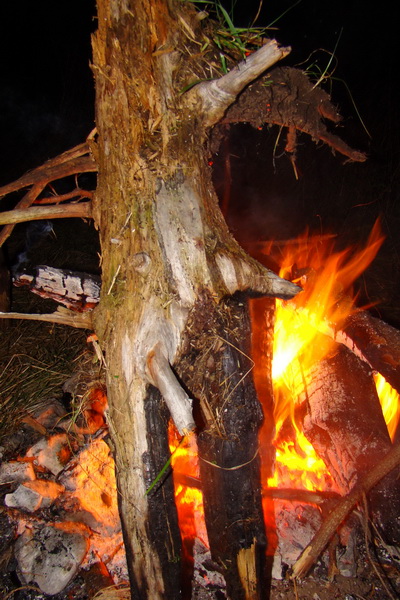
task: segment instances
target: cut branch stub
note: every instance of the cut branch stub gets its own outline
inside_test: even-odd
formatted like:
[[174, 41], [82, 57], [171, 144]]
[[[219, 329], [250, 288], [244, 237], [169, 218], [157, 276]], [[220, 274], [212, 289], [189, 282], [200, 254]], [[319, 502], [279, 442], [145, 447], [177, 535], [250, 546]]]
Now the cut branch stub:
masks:
[[265, 45], [241, 62], [233, 69], [228, 73], [222, 77], [214, 81], [201, 83], [192, 90], [189, 99], [193, 98], [200, 99], [202, 107], [202, 114], [205, 126], [210, 127], [219, 121], [227, 109], [235, 100], [237, 96], [247, 85], [253, 81], [267, 69], [290, 53], [290, 48], [280, 48], [275, 40], [270, 40]]
[[215, 260], [224, 283], [230, 295], [238, 291], [248, 292], [251, 295], [260, 295], [284, 299], [291, 299], [303, 289], [291, 282], [280, 277], [256, 261], [248, 257], [245, 258], [231, 254], [220, 252], [215, 255]]

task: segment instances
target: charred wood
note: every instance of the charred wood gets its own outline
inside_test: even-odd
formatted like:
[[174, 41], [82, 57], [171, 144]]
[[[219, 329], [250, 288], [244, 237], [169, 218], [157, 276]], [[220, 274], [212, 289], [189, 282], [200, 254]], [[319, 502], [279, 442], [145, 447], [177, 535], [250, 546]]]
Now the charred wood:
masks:
[[[392, 447], [370, 368], [344, 346], [337, 346], [329, 356], [315, 365], [310, 374], [310, 383], [306, 389], [307, 414], [304, 420], [304, 432], [324, 460], [342, 493], [348, 493]], [[386, 542], [395, 545], [400, 544], [400, 471], [397, 469], [380, 482], [369, 495], [371, 513]]]
[[381, 374], [393, 388], [400, 392], [400, 332], [383, 321], [370, 315], [367, 311], [362, 311], [353, 315], [347, 320], [343, 330], [339, 332], [336, 339], [347, 346], [370, 364], [373, 369]]
[[[258, 433], [263, 417], [253, 383], [249, 344], [250, 332], [245, 299], [235, 297], [216, 309], [205, 300], [203, 311], [194, 315], [193, 331], [197, 331], [197, 336], [191, 339], [186, 358], [188, 369], [182, 377], [194, 397], [198, 398], [202, 412], [202, 423], [199, 427], [198, 445], [206, 524], [212, 559], [218, 563], [226, 581], [228, 597], [237, 600], [260, 598], [265, 591], [265, 557], [266, 541], [261, 498], [260, 463], [258, 448]], [[195, 363], [196, 369], [189, 367]]]
[[19, 287], [25, 287], [34, 293], [45, 298], [50, 298], [64, 305], [68, 308], [80, 312], [85, 312], [94, 308], [99, 302], [101, 283], [100, 277], [90, 274], [66, 270], [62, 270], [43, 265], [37, 267], [30, 273], [23, 272], [15, 274], [14, 281], [14, 286]]

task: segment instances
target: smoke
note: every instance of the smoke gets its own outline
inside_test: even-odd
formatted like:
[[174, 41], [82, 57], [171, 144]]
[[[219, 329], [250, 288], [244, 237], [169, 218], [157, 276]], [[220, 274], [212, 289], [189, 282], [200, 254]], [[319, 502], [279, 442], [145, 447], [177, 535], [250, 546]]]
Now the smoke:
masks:
[[15, 262], [11, 267], [11, 271], [13, 276], [20, 272], [30, 260], [31, 254], [49, 235], [54, 234], [53, 225], [50, 220], [39, 220], [37, 221], [33, 221], [28, 224], [26, 228], [23, 250], [17, 255]]

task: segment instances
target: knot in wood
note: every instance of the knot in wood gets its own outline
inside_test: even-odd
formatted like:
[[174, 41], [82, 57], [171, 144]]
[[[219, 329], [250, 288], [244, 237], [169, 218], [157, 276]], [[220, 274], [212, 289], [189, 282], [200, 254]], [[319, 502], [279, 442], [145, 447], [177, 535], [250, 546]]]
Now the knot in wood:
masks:
[[139, 252], [134, 255], [131, 259], [131, 264], [134, 269], [139, 272], [143, 274], [147, 273], [150, 269], [151, 259], [149, 255], [145, 252]]

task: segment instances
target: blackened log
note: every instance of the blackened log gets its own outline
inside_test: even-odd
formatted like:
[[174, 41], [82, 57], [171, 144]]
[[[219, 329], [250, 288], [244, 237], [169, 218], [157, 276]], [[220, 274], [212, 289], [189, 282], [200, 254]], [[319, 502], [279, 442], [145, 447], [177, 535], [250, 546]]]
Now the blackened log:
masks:
[[252, 356], [255, 363], [252, 373], [257, 395], [264, 411], [264, 422], [259, 433], [260, 447], [260, 454], [263, 477], [267, 478], [272, 476], [275, 460], [275, 449], [272, 442], [275, 436], [273, 388], [272, 375], [272, 354], [275, 319], [275, 300], [268, 298], [258, 298], [250, 300], [249, 304], [252, 332], [251, 340]]
[[149, 492], [148, 536], [154, 547], [155, 553], [159, 555], [165, 589], [165, 598], [176, 600], [181, 599], [181, 539], [175, 502], [174, 488], [172, 474], [170, 469], [165, 470], [165, 474], [157, 480], [170, 457], [170, 452], [168, 444], [168, 424], [170, 413], [157, 388], [150, 385], [148, 389], [146, 418], [147, 422], [147, 435], [149, 451], [143, 458], [146, 471], [146, 480]]
[[[370, 367], [342, 345], [337, 345], [334, 351], [325, 359], [316, 363], [311, 371], [306, 396], [308, 411], [304, 421], [304, 432], [328, 467], [341, 493], [348, 493], [368, 471], [382, 459], [392, 446], [377, 394]], [[383, 536], [388, 543], [398, 545], [400, 541], [400, 469], [396, 469], [382, 480], [369, 494], [369, 498], [372, 515]]]
[[347, 320], [345, 325], [341, 332], [337, 335], [337, 340], [343, 343], [369, 363], [373, 369], [380, 373], [390, 384], [395, 389], [400, 393], [400, 332], [383, 321], [371, 316], [366, 310], [353, 315]]
[[193, 396], [198, 398], [203, 409], [203, 419], [198, 438], [199, 460], [204, 502], [205, 517], [212, 558], [219, 566], [226, 580], [228, 598], [235, 600], [254, 599], [266, 596], [266, 584], [265, 561], [266, 539], [261, 498], [260, 461], [258, 450], [258, 431], [263, 418], [262, 411], [256, 395], [252, 375], [253, 364], [250, 355], [250, 329], [246, 300], [242, 297], [235, 297], [218, 306], [205, 298], [203, 304], [192, 317], [192, 330], [198, 335], [192, 335], [186, 354], [187, 370], [181, 375]]

